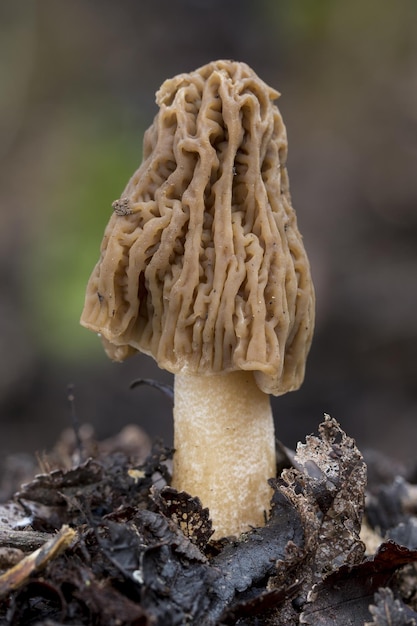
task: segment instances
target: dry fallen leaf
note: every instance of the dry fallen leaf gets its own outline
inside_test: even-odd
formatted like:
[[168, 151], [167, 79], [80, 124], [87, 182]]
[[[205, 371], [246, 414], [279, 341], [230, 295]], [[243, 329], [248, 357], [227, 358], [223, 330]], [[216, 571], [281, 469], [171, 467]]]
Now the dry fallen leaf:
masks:
[[388, 588], [382, 588], [375, 594], [374, 603], [370, 605], [369, 610], [373, 617], [373, 622], [366, 622], [365, 626], [416, 626], [417, 613], [408, 608], [401, 600], [395, 599], [392, 591]]

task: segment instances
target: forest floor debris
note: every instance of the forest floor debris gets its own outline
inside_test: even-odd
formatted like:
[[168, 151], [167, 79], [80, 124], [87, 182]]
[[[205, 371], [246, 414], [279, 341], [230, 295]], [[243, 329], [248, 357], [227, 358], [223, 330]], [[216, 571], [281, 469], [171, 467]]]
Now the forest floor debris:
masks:
[[83, 452], [82, 456], [71, 438], [66, 434], [42, 465], [45, 470], [18, 489], [4, 464], [2, 491], [11, 495], [0, 507], [0, 625], [62, 626], [63, 624], [121, 626], [179, 626], [185, 624], [216, 626], [226, 624], [278, 626], [282, 624], [399, 626], [417, 624], [417, 488], [410, 477], [396, 475], [388, 459], [383, 472], [370, 466], [367, 485], [367, 464], [352, 439], [345, 434], [338, 423], [327, 415], [314, 436], [308, 436], [292, 455], [281, 451], [281, 474], [271, 482], [274, 489], [270, 519], [263, 528], [256, 528], [240, 537], [213, 541], [209, 511], [196, 499], [169, 486], [172, 451], [156, 443], [152, 449], [140, 429], [130, 426], [130, 433], [102, 443], [95, 442], [92, 432], [82, 432]]

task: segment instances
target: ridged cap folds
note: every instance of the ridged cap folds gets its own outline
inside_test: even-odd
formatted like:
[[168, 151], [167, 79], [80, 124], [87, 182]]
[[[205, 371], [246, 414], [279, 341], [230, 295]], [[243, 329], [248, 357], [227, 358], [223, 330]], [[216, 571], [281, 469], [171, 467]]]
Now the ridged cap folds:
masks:
[[107, 354], [114, 360], [122, 360], [137, 350], [151, 355], [160, 367], [175, 373], [209, 374], [241, 369], [253, 371], [261, 391], [278, 395], [298, 388], [302, 382], [314, 325], [314, 292], [308, 261], [291, 204], [286, 166], [287, 146], [286, 132], [280, 113], [272, 101], [280, 95], [268, 86], [244, 63], [217, 60], [189, 74], [182, 74], [164, 82], [157, 94], [159, 111], [144, 138], [143, 162], [130, 180], [120, 199], [113, 204], [114, 212], [105, 231], [100, 258], [89, 281], [81, 324], [101, 334]]

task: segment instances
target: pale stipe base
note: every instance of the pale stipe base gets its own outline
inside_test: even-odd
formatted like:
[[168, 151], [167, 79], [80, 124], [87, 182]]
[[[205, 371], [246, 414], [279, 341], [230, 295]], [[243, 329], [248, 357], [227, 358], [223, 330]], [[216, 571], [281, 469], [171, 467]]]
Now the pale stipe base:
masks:
[[276, 473], [274, 430], [273, 419], [268, 395], [261, 392], [255, 383], [252, 372], [233, 372], [225, 374], [200, 376], [183, 374], [175, 375], [174, 442], [173, 486], [178, 490], [182, 490], [199, 497], [205, 507], [209, 507], [215, 531], [214, 538], [239, 534], [253, 527], [264, 525], [265, 516], [269, 513], [272, 491], [267, 482]]

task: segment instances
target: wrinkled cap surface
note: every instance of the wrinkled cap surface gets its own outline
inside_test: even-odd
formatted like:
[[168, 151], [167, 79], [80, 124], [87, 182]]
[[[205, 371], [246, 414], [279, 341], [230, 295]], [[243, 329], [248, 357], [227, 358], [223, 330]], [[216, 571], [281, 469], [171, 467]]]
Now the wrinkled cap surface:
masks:
[[174, 373], [183, 372], [207, 374], [241, 369], [253, 371], [258, 385], [263, 391], [277, 395], [298, 388], [302, 382], [314, 324], [314, 294], [309, 265], [290, 199], [286, 164], [287, 146], [286, 133], [281, 116], [273, 101], [280, 95], [268, 86], [244, 63], [218, 61], [164, 82], [157, 94], [159, 111], [144, 138], [143, 161], [129, 182], [120, 199], [113, 203], [114, 212], [105, 231], [100, 258], [89, 281], [81, 324], [101, 334], [107, 354], [115, 360], [122, 360], [137, 350], [151, 355], [161, 367]]

